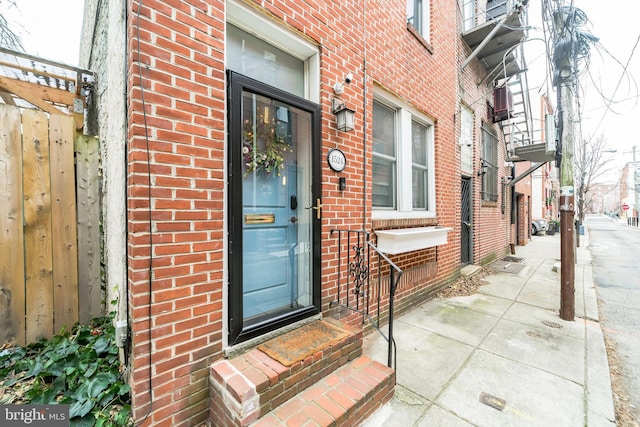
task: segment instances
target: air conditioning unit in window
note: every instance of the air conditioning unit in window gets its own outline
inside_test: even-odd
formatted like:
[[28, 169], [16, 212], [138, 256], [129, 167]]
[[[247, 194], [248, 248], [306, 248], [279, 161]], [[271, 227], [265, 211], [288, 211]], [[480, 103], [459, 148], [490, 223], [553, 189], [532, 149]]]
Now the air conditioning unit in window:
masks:
[[494, 123], [502, 121], [508, 119], [512, 113], [513, 105], [513, 95], [508, 87], [494, 88], [493, 101], [493, 121]]

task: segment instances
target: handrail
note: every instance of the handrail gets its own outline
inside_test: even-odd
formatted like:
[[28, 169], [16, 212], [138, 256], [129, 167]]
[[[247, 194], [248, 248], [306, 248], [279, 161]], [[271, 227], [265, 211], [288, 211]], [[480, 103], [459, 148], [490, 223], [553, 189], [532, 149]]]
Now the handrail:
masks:
[[[331, 235], [338, 232], [338, 289], [336, 301], [331, 301], [330, 306], [338, 306], [363, 315], [363, 323], [367, 318], [388, 343], [387, 365], [392, 368], [395, 364], [396, 354], [396, 345], [393, 335], [393, 325], [395, 293], [403, 271], [370, 241], [370, 233], [363, 230], [331, 229]], [[380, 327], [381, 306], [383, 305], [382, 296], [383, 266], [386, 270], [387, 265], [389, 270], [389, 298], [388, 337], [383, 333]], [[376, 301], [369, 301], [372, 293], [371, 282], [372, 277], [377, 278]], [[372, 249], [377, 256], [377, 262], [372, 262], [375, 269], [373, 275], [371, 270], [372, 264], [371, 253]], [[377, 305], [375, 318], [370, 313], [372, 303]], [[342, 282], [345, 275], [347, 276], [346, 284]], [[342, 249], [346, 244], [346, 252]]]

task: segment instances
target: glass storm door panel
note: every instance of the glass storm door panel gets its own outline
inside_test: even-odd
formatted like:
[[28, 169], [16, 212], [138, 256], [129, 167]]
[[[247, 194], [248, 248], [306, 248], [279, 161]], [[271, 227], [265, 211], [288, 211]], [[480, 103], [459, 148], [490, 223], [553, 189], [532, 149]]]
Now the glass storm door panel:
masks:
[[297, 167], [295, 143], [299, 136], [292, 134], [292, 122], [296, 115], [291, 106], [285, 105], [267, 97], [243, 91], [242, 107], [243, 117], [243, 138], [242, 142], [243, 166], [242, 194], [243, 200], [243, 317], [248, 320], [275, 312], [289, 309], [298, 306], [298, 293], [295, 284], [298, 268], [296, 254], [298, 243], [298, 217], [301, 212], [298, 206]]
[[239, 80], [250, 84], [231, 91], [239, 97], [238, 103], [232, 103], [230, 141], [231, 170], [230, 191], [231, 218], [230, 243], [231, 337], [242, 340], [259, 334], [303, 313], [315, 312], [319, 300], [314, 293], [314, 236], [318, 221], [315, 210], [311, 208], [316, 202], [312, 176], [314, 170], [312, 160], [315, 112], [301, 107], [297, 98], [283, 95], [275, 89], [230, 72], [231, 82]]

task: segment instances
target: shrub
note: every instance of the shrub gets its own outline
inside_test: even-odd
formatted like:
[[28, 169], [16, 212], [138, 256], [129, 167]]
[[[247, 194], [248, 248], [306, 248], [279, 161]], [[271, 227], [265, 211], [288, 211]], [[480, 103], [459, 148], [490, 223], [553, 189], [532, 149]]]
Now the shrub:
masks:
[[94, 318], [89, 325], [74, 325], [70, 334], [63, 331], [49, 340], [42, 339], [25, 347], [11, 347], [0, 352], [0, 404], [69, 404], [70, 424], [81, 426], [120, 426], [131, 425], [130, 388], [121, 378], [121, 367], [115, 342], [115, 331], [111, 317]]

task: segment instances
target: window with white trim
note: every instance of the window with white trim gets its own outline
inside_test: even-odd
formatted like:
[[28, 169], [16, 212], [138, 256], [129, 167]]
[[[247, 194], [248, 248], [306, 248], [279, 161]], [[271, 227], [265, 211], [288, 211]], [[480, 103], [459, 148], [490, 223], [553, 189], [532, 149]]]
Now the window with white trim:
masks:
[[399, 101], [377, 97], [373, 104], [373, 133], [372, 202], [375, 218], [430, 217], [435, 216], [435, 195], [433, 151], [433, 123], [422, 115]]
[[430, 10], [429, 6], [430, 0], [407, 0], [407, 23], [411, 25], [427, 42], [430, 42]]
[[318, 47], [289, 31], [281, 25], [256, 12], [253, 8], [238, 1], [227, 0], [226, 4], [227, 32], [227, 45], [224, 65], [228, 68], [268, 84], [288, 91], [316, 103], [320, 103], [320, 57]]
[[469, 108], [463, 106], [461, 107], [460, 122], [461, 127], [459, 143], [461, 152], [461, 172], [470, 175], [473, 173], [473, 136], [474, 114]]
[[482, 125], [482, 152], [481, 165], [482, 183], [481, 192], [482, 200], [496, 202], [498, 198], [498, 138], [488, 126]]

